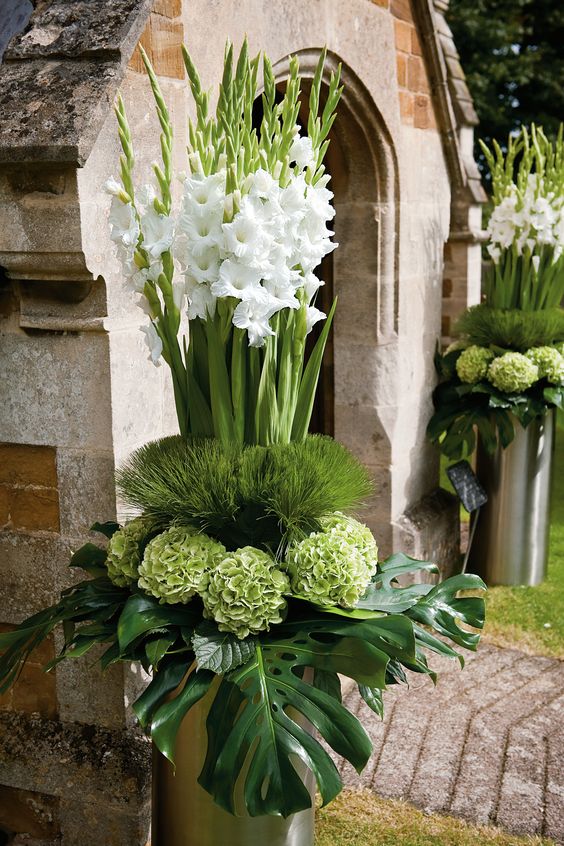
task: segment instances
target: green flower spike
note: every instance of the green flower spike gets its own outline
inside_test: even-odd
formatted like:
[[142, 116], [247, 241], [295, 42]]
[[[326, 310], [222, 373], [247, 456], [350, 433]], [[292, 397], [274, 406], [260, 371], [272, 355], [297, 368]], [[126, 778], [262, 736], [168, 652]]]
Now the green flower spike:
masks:
[[324, 531], [313, 533], [301, 541], [291, 544], [286, 561], [293, 592], [321, 605], [338, 605], [352, 608], [364, 593], [376, 570], [378, 549], [372, 535], [367, 527], [355, 520], [337, 514], [323, 521]]
[[158, 598], [161, 603], [188, 603], [195, 594], [205, 590], [209, 572], [226, 552], [225, 547], [210, 537], [185, 527], [172, 527], [154, 538], [146, 547], [142, 563], [139, 568], [139, 587]]
[[564, 385], [564, 357], [557, 348], [546, 346], [531, 348], [525, 354], [527, 358], [537, 366], [539, 374], [539, 378], [546, 378], [551, 383], [555, 385]]
[[462, 382], [473, 384], [477, 383], [486, 377], [489, 365], [494, 360], [494, 353], [487, 348], [473, 345], [463, 351], [456, 362], [456, 370], [459, 377]]
[[539, 371], [537, 366], [524, 355], [516, 352], [508, 352], [497, 358], [490, 365], [487, 376], [488, 380], [499, 390], [506, 393], [516, 393], [527, 390], [539, 379]]
[[142, 542], [151, 530], [151, 523], [147, 519], [140, 517], [134, 519], [113, 534], [108, 544], [106, 564], [109, 578], [118, 587], [128, 587], [137, 581], [141, 555], [140, 547]]
[[202, 594], [206, 616], [215, 620], [221, 631], [231, 632], [241, 639], [264, 630], [268, 630], [270, 625], [282, 622], [283, 616], [286, 606], [285, 594], [289, 593], [289, 580], [285, 573], [278, 569], [274, 560], [265, 552], [250, 546], [247, 546], [225, 556], [210, 573], [207, 588]]

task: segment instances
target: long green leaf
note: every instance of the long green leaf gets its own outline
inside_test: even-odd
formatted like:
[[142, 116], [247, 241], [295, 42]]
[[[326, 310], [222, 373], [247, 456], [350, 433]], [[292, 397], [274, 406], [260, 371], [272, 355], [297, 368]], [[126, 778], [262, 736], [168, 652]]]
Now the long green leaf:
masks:
[[292, 429], [292, 440], [304, 440], [307, 434], [312, 412], [323, 355], [329, 334], [337, 303], [335, 298], [320, 335], [309, 358], [301, 380]]

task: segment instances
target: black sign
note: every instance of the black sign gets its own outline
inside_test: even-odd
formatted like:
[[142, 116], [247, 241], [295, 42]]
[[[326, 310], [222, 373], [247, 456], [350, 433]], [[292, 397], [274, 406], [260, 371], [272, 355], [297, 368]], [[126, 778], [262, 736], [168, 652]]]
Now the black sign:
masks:
[[487, 500], [487, 495], [468, 462], [463, 460], [449, 467], [446, 471], [446, 473], [462, 504], [468, 512], [472, 512], [486, 504]]

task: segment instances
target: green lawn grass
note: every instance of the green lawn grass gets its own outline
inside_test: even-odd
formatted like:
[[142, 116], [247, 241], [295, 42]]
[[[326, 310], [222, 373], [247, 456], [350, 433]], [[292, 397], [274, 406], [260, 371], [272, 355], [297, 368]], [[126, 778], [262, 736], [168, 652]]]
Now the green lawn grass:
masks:
[[426, 814], [401, 801], [380, 799], [367, 790], [359, 791], [345, 790], [333, 803], [317, 812], [315, 846], [554, 846], [554, 841], [537, 837], [523, 838], [508, 834], [496, 828], [472, 825], [451, 817]]
[[[544, 583], [535, 587], [496, 587], [489, 589], [486, 598], [486, 622], [484, 638], [498, 645], [516, 648], [534, 654], [564, 658], [564, 417], [560, 416], [558, 424], [553, 470], [553, 485], [548, 576]], [[452, 490], [444, 473], [447, 463], [442, 465], [442, 483], [444, 487]]]

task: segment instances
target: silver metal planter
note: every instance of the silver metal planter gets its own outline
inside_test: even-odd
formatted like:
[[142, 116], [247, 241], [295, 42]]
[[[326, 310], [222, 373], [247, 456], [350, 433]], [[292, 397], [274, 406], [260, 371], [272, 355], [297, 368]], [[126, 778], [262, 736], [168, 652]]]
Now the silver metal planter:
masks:
[[[205, 724], [215, 687], [208, 696], [190, 710], [179, 730], [175, 750], [176, 774], [166, 758], [153, 746], [152, 846], [314, 846], [314, 808], [292, 815], [286, 819], [274, 816], [253, 817], [246, 816], [233, 816], [219, 807], [197, 782], [204, 759], [207, 745]], [[304, 780], [313, 797], [314, 793], [313, 776], [304, 768]]]
[[479, 515], [467, 569], [480, 575], [489, 585], [535, 585], [542, 582], [546, 574], [548, 551], [551, 479], [555, 426], [555, 412], [550, 410], [543, 418], [535, 419], [525, 430], [515, 419], [515, 440], [504, 450], [499, 446], [493, 455], [488, 454], [479, 442], [476, 472], [488, 495], [488, 502]]

